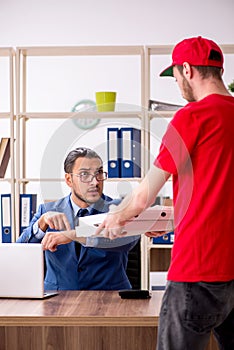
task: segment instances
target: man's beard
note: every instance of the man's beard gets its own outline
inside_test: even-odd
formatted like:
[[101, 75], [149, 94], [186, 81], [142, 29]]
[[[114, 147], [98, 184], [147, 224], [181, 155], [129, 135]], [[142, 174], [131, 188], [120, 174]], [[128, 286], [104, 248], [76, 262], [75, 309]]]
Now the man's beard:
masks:
[[[77, 199], [81, 200], [82, 201], [87, 204], [89, 204], [89, 205], [97, 202], [97, 200], [91, 201], [90, 201], [86, 198], [83, 197], [75, 191], [73, 191], [73, 192]], [[100, 196], [99, 197], [100, 199]]]
[[188, 102], [192, 102], [196, 101], [195, 97], [194, 96], [193, 91], [190, 85], [187, 80], [183, 77], [182, 85], [183, 87], [183, 96]]

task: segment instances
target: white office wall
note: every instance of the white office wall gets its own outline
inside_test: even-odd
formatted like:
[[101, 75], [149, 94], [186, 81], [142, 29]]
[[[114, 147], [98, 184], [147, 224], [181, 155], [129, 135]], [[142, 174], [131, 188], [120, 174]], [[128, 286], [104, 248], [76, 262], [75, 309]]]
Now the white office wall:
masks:
[[202, 35], [210, 37], [219, 42], [228, 43], [233, 43], [233, 15], [234, 5], [233, 0], [199, 0], [195, 1], [181, 0], [146, 0], [142, 1], [128, 0], [120, 0], [116, 1], [110, 0], [39, 0], [0, 0], [0, 46], [15, 45], [98, 45], [103, 44], [107, 45], [114, 44], [173, 44], [185, 36]]
[[[31, 0], [0, 0], [0, 47], [4, 46], [77, 45], [127, 45], [174, 44], [185, 37], [201, 35], [211, 38], [221, 44], [234, 44], [233, 24], [234, 0], [198, 0], [193, 2], [186, 0], [147, 0], [143, 1], [123, 0], [116, 1], [106, 0], [65, 0], [43, 0], [39, 1]], [[70, 59], [67, 69], [63, 70], [61, 60], [38, 60], [33, 58], [31, 62], [32, 73], [29, 78], [28, 90], [30, 98], [29, 109], [34, 111], [43, 110], [70, 110], [77, 101], [85, 98], [94, 99], [94, 92], [101, 89], [118, 91], [117, 99], [119, 103], [137, 104], [139, 100], [139, 61], [130, 58], [125, 66], [125, 60], [116, 62], [116, 67], [113, 71], [114, 58], [110, 65], [107, 61], [95, 70], [95, 65], [90, 68], [90, 63], [82, 62], [82, 68], [79, 74], [73, 64], [74, 58]], [[72, 123], [54, 122], [42, 120], [31, 124], [28, 130], [28, 171], [33, 176], [44, 171], [47, 146], [60, 138], [61, 128], [66, 130], [63, 155], [60, 147], [54, 147], [54, 158], [50, 165], [46, 163], [52, 174], [56, 173], [58, 178], [63, 175], [63, 168], [61, 163], [64, 159], [67, 150], [75, 145], [83, 144], [98, 149], [102, 148], [102, 141], [105, 136], [101, 125], [95, 131], [95, 137], [89, 137]], [[174, 82], [165, 78], [157, 78], [158, 71], [171, 61], [169, 55], [156, 65], [152, 78], [152, 97], [170, 102], [184, 103]], [[50, 199], [68, 191], [61, 184], [49, 185], [45, 188]], [[117, 195], [135, 185], [106, 184], [108, 194]], [[227, 57], [228, 74], [225, 78], [228, 84], [234, 76], [232, 57]], [[4, 92], [4, 88], [0, 84], [0, 110], [5, 110], [7, 96]], [[158, 137], [153, 137], [152, 154], [156, 153], [159, 145]], [[154, 121], [153, 128], [161, 128], [161, 134], [165, 128], [166, 123], [158, 125]], [[36, 184], [30, 184], [27, 191], [37, 191]], [[95, 84], [85, 84], [84, 81], [90, 80], [90, 74]], [[82, 74], [82, 89], [79, 84], [78, 75]], [[170, 187], [164, 194], [171, 194]], [[157, 88], [160, 80], [163, 88]], [[66, 139], [73, 135], [68, 144]], [[124, 78], [124, 86], [120, 85]], [[0, 137], [4, 136], [0, 129]], [[0, 72], [5, 70], [0, 66]]]

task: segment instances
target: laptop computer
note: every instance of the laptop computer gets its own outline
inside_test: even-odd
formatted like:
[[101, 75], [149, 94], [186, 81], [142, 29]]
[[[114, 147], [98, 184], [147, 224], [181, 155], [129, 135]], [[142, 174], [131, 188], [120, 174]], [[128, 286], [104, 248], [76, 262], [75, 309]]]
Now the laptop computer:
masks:
[[49, 292], [44, 291], [44, 265], [43, 248], [41, 244], [13, 243], [0, 243], [0, 298], [18, 298], [41, 299], [53, 296], [59, 294], [54, 291]]

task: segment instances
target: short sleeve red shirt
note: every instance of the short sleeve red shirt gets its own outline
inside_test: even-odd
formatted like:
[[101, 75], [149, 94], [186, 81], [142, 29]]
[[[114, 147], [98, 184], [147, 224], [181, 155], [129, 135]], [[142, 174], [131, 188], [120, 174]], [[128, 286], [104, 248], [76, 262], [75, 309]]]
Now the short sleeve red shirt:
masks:
[[176, 113], [169, 125], [163, 138], [159, 153], [153, 165], [173, 174], [173, 190], [175, 225], [175, 241], [173, 246], [171, 263], [168, 274], [168, 280], [193, 282], [200, 281], [226, 281], [234, 279], [234, 190], [233, 182], [234, 174], [234, 97], [212, 94], [200, 101], [189, 103]]

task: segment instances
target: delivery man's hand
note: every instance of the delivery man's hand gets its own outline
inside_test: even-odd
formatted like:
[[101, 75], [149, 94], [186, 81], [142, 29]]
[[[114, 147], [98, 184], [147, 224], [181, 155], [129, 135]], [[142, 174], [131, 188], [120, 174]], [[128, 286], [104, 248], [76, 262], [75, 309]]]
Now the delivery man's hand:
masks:
[[144, 234], [148, 237], [153, 238], [154, 236], [154, 238], [162, 236], [166, 234], [168, 232], [164, 231], [150, 231], [152, 232], [147, 232]]
[[123, 231], [123, 230], [125, 223], [119, 216], [118, 212], [110, 212], [106, 217], [103, 222], [99, 225], [95, 233], [95, 235], [97, 235], [101, 234], [105, 237], [110, 239], [114, 239], [119, 237], [123, 237], [124, 236], [126, 232]]

